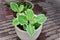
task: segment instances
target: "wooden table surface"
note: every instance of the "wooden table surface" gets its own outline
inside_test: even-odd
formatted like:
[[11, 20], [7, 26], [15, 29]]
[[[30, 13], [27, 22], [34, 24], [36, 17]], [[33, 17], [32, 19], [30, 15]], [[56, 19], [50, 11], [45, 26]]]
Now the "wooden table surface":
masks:
[[[47, 11], [46, 17], [47, 15], [47, 21], [44, 23], [42, 31], [40, 35], [37, 40], [60, 40], [60, 9], [58, 8], [54, 8], [51, 4], [45, 2], [41, 2], [37, 3], [37, 4], [43, 7], [43, 9]], [[11, 12], [12, 11], [6, 10], [8, 9], [5, 5], [1, 4], [4, 3], [0, 0], [0, 40], [20, 40], [17, 35], [15, 31], [14, 26], [11, 24], [13, 16]], [[9, 14], [8, 15], [8, 13], [9, 13]]]

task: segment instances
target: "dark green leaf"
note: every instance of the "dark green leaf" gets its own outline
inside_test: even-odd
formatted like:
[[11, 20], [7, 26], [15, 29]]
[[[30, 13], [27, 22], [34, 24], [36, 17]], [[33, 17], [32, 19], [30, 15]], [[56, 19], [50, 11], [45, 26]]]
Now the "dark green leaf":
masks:
[[11, 9], [15, 12], [18, 12], [19, 11], [18, 7], [19, 8], [18, 6], [19, 5], [14, 2], [11, 2], [10, 5]]
[[24, 10], [28, 9], [26, 5], [24, 8]]
[[42, 24], [36, 23], [32, 25], [36, 26], [34, 27], [37, 28]]

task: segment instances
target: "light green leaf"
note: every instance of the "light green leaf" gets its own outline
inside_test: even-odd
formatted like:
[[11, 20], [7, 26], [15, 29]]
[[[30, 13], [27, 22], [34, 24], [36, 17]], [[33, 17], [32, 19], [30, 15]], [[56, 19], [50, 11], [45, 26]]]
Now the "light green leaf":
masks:
[[30, 20], [31, 25], [32, 24], [36, 23], [36, 18], [34, 18]]
[[32, 25], [31, 24], [27, 25], [27, 29], [26, 27], [27, 33], [31, 36], [33, 36], [35, 32], [35, 27]]
[[24, 5], [20, 5], [19, 9], [19, 13], [20, 12], [24, 10]]
[[13, 25], [15, 26], [19, 24], [18, 20], [16, 19], [18, 18], [14, 18], [12, 22]]
[[41, 24], [43, 24], [47, 19], [44, 14], [39, 14], [36, 19], [37, 22]]
[[18, 7], [19, 8], [17, 3], [13, 2], [11, 2], [10, 5], [11, 9], [15, 12], [18, 12], [19, 11]]
[[24, 24], [23, 27], [24, 30], [26, 30], [27, 26], [26, 25], [28, 24]]
[[26, 12], [25, 12], [28, 20], [29, 20], [33, 19], [34, 15], [34, 14], [33, 10], [29, 9], [28, 8]]
[[25, 25], [23, 24], [28, 24], [28, 21], [25, 15], [22, 15], [18, 14], [17, 17], [20, 24]]

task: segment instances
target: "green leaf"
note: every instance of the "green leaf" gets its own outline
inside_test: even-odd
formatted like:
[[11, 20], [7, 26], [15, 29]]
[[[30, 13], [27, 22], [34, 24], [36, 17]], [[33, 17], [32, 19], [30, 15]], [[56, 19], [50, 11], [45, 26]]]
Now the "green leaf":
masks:
[[28, 21], [25, 15], [23, 15], [17, 14], [17, 16], [18, 20], [21, 25], [28, 24]]
[[19, 13], [20, 12], [24, 10], [24, 5], [20, 5], [19, 9]]
[[27, 33], [31, 36], [33, 36], [35, 32], [35, 27], [32, 25], [31, 24], [27, 25], [27, 29], [26, 27]]
[[16, 19], [18, 18], [14, 18], [12, 22], [13, 25], [15, 26], [19, 24], [18, 20]]
[[41, 24], [43, 24], [47, 19], [44, 14], [39, 14], [36, 19], [37, 22]]
[[24, 8], [24, 10], [28, 9], [26, 5]]
[[18, 12], [19, 11], [18, 7], [19, 8], [18, 6], [19, 5], [14, 2], [11, 2], [10, 5], [11, 9], [15, 12]]
[[30, 20], [31, 25], [32, 24], [36, 23], [36, 19], [34, 18]]
[[33, 10], [29, 9], [27, 9], [26, 13], [25, 11], [27, 19], [29, 20], [33, 19], [34, 15], [34, 14]]
[[37, 28], [42, 24], [40, 24], [36, 22], [36, 23], [32, 25], [36, 26], [34, 27]]

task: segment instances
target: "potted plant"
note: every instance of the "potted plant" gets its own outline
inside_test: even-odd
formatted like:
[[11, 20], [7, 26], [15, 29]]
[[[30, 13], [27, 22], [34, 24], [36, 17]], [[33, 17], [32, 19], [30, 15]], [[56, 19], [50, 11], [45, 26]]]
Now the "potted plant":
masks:
[[[20, 5], [20, 7], [16, 6], [17, 5], [13, 6], [15, 5], [10, 5], [12, 10], [15, 12], [17, 12], [16, 17], [15, 19], [15, 16], [12, 22], [12, 23], [15, 27], [16, 32], [18, 36], [21, 40], [36, 40], [39, 35], [41, 32], [43, 24], [46, 20], [47, 19], [44, 14], [35, 15], [32, 9], [28, 9], [24, 11], [23, 12], [24, 6], [25, 5]], [[19, 9], [19, 10], [18, 11], [18, 9]]]

